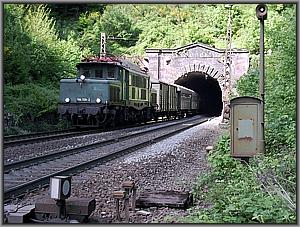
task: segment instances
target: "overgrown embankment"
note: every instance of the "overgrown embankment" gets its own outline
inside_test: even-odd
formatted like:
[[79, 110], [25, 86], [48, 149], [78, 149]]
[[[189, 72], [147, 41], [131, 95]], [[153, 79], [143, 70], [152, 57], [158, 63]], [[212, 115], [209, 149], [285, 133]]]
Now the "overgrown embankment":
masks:
[[56, 114], [59, 90], [59, 80], [63, 77], [75, 75], [76, 71], [75, 65], [80, 59], [79, 45], [70, 37], [64, 40], [59, 38], [56, 31], [54, 19], [49, 16], [50, 12], [45, 5], [24, 5], [6, 4], [4, 7], [4, 56], [3, 60], [4, 70], [4, 124], [5, 133], [19, 133], [25, 130], [26, 132], [44, 130], [50, 125], [58, 122]]
[[[211, 208], [199, 210], [195, 208], [191, 209], [191, 215], [180, 222], [197, 223], [296, 223], [296, 27], [296, 8], [283, 9], [280, 17], [268, 17], [269, 22], [266, 27], [266, 36], [268, 44], [269, 53], [266, 57], [266, 79], [265, 83], [266, 105], [265, 111], [266, 115], [266, 150], [264, 155], [259, 155], [250, 159], [250, 163], [246, 164], [234, 159], [230, 155], [230, 142], [229, 135], [224, 135], [208, 157], [212, 170], [209, 174], [200, 177], [194, 188], [195, 196], [204, 203], [209, 204]], [[249, 74], [239, 81], [238, 88], [240, 95], [258, 96], [258, 70], [252, 69]]]

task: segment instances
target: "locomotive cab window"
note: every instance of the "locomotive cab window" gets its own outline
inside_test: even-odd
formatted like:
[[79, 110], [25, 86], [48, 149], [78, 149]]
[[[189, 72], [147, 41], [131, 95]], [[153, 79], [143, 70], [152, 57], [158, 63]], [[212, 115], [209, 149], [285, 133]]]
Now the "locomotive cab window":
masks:
[[95, 77], [98, 78], [103, 78], [103, 69], [98, 70], [100, 69], [96, 69], [95, 72]]
[[78, 67], [78, 76], [83, 75], [87, 78], [106, 79], [119, 79], [121, 71], [120, 68], [114, 65], [104, 64], [80, 64], [76, 67]]
[[78, 77], [80, 77], [80, 75], [84, 75], [86, 78], [90, 78], [95, 77], [94, 75], [95, 73], [94, 68], [90, 66], [80, 65], [78, 67]]
[[113, 67], [108, 67], [107, 72], [107, 78], [114, 78], [115, 74], [115, 68]]
[[129, 79], [129, 85], [132, 86], [138, 87], [141, 88], [149, 88], [148, 78], [139, 76], [139, 75], [130, 74]]
[[105, 70], [106, 68], [106, 78], [109, 79], [120, 79], [120, 71], [119, 67], [112, 65], [106, 65], [105, 68], [106, 66]]
[[90, 70], [83, 70], [81, 74], [78, 76], [83, 75], [87, 78], [90, 77], [91, 73]]

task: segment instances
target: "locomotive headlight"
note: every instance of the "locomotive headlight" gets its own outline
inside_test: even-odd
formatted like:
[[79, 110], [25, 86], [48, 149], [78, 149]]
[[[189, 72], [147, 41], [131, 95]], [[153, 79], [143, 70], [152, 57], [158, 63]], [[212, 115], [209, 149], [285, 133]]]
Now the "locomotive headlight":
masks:
[[65, 102], [68, 103], [70, 102], [70, 98], [65, 98]]
[[96, 103], [101, 103], [101, 99], [99, 98], [97, 98], [96, 101]]
[[85, 76], [83, 75], [81, 75], [80, 78], [83, 82], [85, 80]]

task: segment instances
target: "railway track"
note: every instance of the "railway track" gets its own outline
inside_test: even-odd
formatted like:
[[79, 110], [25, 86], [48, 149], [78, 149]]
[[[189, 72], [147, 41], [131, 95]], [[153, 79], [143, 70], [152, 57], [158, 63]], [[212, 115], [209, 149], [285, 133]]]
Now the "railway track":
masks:
[[92, 129], [94, 130], [88, 129], [78, 131], [78, 129], [69, 129], [65, 130], [59, 130], [47, 132], [43, 132], [28, 134], [13, 136], [5, 136], [4, 139], [3, 143], [4, 147], [9, 147], [13, 146], [22, 145], [44, 141], [54, 140], [54, 139], [71, 137], [79, 135], [84, 135], [89, 133], [98, 132], [99, 132], [99, 129]]
[[104, 163], [154, 143], [195, 126], [208, 120], [208, 118], [198, 118], [200, 119], [184, 120], [186, 121], [175, 122], [166, 126], [162, 125], [157, 127], [117, 137], [107, 140], [84, 146], [50, 154], [43, 156], [13, 163], [4, 166], [4, 200], [8, 201], [32, 191], [48, 185], [51, 177], [58, 175], [74, 175], [85, 170]]
[[[71, 128], [73, 129], [62, 130], [58, 130], [46, 132], [42, 132], [26, 134], [21, 135], [5, 136], [3, 142], [4, 148], [34, 143], [52, 140], [63, 138], [67, 138], [94, 133], [100, 132], [111, 131], [111, 129], [101, 129], [89, 128], [81, 129], [79, 132], [79, 129]], [[136, 127], [138, 125], [135, 124], [131, 125], [115, 127], [113, 130], [118, 130], [120, 129]], [[160, 122], [162, 122], [166, 119], [161, 119], [157, 121], [150, 121], [145, 123], [139, 124], [141, 125], [150, 124], [154, 124]]]

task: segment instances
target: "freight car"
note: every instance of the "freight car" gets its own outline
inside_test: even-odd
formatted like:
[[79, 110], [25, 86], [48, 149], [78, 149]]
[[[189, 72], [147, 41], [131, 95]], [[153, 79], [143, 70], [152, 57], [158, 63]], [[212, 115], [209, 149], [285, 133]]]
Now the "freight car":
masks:
[[176, 116], [178, 115], [177, 96], [177, 88], [174, 86], [160, 81], [155, 79], [151, 78], [150, 83], [151, 81], [151, 85], [152, 91], [151, 95], [155, 94], [156, 100], [155, 98], [152, 102], [156, 107], [154, 117], [155, 115], [155, 119], [158, 119], [160, 117], [166, 117], [169, 119], [173, 116], [177, 117]]
[[60, 92], [58, 112], [75, 126], [79, 127], [92, 126], [96, 127], [126, 123], [145, 122], [151, 120], [156, 120], [160, 117], [175, 118], [196, 114], [198, 110], [198, 95], [193, 91], [178, 85], [169, 84], [153, 79], [143, 70], [138, 65], [134, 64], [127, 60], [109, 56], [99, 57], [88, 58], [77, 65], [78, 74], [76, 78], [62, 79], [60, 82]]
[[182, 117], [195, 115], [195, 114], [199, 113], [199, 105], [200, 99], [198, 94], [192, 90], [182, 86], [176, 84], [178, 96], [177, 99], [177, 104], [180, 116]]

